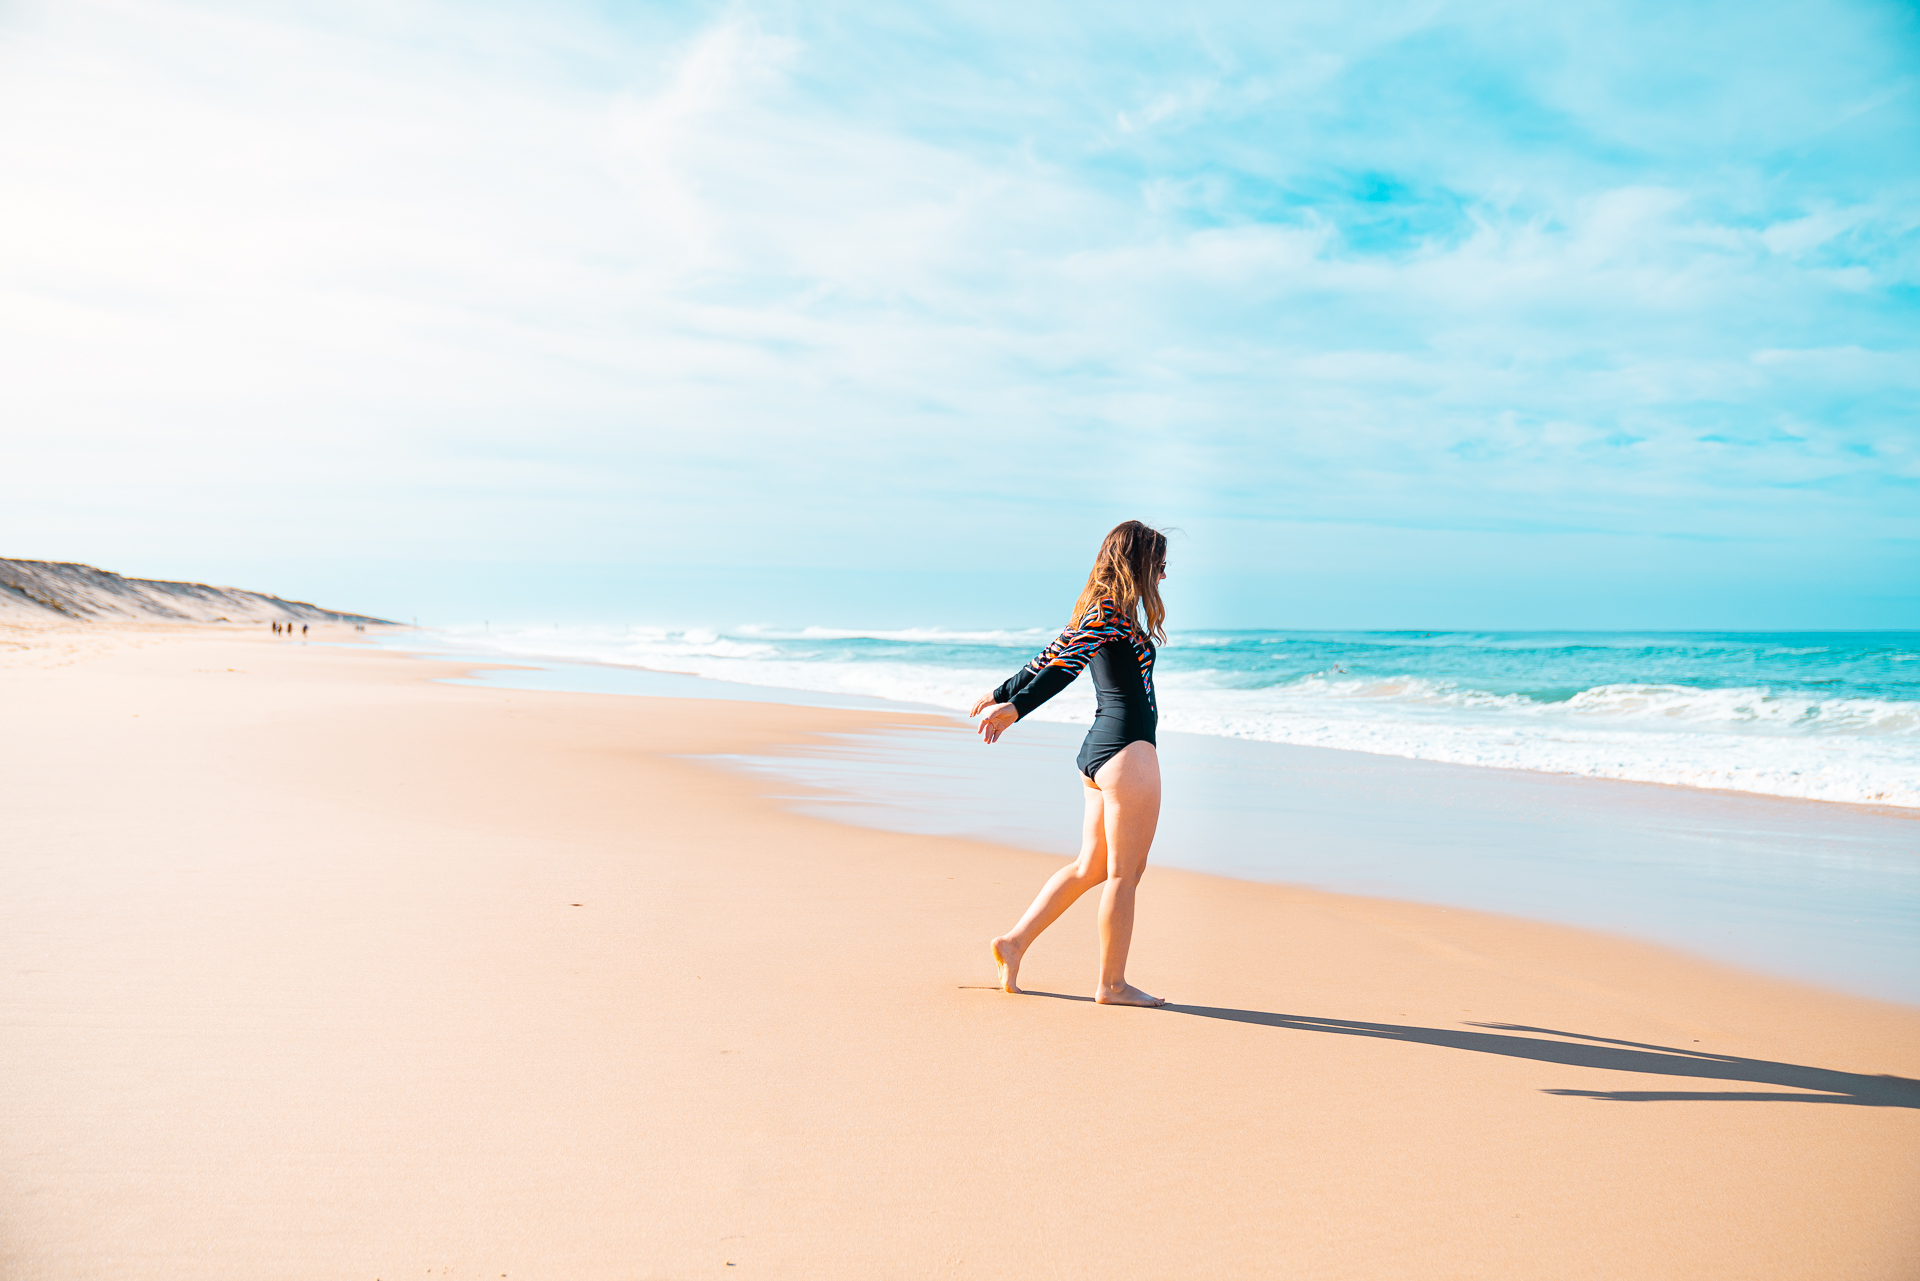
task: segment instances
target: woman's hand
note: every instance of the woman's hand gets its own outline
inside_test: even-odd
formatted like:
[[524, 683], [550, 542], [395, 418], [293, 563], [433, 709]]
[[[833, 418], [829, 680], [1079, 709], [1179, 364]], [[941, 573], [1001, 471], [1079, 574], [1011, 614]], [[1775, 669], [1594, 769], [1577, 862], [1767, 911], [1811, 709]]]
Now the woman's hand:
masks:
[[993, 703], [990, 697], [981, 701], [973, 710], [976, 716], [985, 708], [987, 714], [979, 721], [978, 729], [985, 742], [993, 743], [1019, 719], [1019, 713], [1011, 703]]

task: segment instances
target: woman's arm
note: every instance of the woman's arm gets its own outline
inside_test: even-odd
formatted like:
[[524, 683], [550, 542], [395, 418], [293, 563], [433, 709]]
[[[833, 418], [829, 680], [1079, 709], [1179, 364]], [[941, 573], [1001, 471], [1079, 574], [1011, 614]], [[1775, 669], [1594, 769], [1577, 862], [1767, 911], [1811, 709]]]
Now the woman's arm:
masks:
[[1014, 696], [1031, 685], [1038, 673], [1052, 657], [1059, 642], [1057, 637], [1045, 650], [1028, 664], [1022, 667], [993, 691], [991, 695], [992, 701], [1003, 703], [1011, 701]]
[[[1013, 721], [1026, 716], [1073, 682], [1102, 644], [1115, 637], [1117, 609], [1111, 601], [1103, 600], [1073, 627], [1063, 631], [1042, 652], [973, 707], [973, 716], [993, 708], [979, 728], [989, 742], [995, 741]], [[1010, 717], [1000, 715], [1005, 708], [1012, 709]]]

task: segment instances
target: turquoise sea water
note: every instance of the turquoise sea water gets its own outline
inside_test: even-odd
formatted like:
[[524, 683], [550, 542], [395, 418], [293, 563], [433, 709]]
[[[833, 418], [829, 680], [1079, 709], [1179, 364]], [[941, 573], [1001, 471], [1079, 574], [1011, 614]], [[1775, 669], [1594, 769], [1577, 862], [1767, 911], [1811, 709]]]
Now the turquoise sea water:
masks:
[[[1354, 750], [1411, 758], [1855, 803], [1920, 807], [1920, 633], [1596, 633], [1187, 631], [1175, 633], [1161, 652], [1157, 672], [1162, 727], [1171, 731]], [[772, 687], [868, 696], [960, 711], [1020, 665], [1052, 635], [1048, 629], [857, 631], [822, 627], [686, 631], [612, 627], [593, 629], [450, 629], [439, 639], [470, 652], [608, 663]], [[1091, 718], [1092, 694], [1084, 680], [1038, 713], [1038, 719], [1074, 722]]]

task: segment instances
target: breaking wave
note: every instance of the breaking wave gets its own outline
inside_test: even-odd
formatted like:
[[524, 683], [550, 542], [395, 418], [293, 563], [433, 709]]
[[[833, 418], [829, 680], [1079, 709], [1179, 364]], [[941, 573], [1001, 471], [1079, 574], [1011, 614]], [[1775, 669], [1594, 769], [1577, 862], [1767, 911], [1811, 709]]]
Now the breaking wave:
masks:
[[[1920, 807], [1920, 671], [1907, 665], [1920, 651], [1910, 634], [1843, 637], [1784, 635], [1700, 636], [1232, 632], [1180, 634], [1163, 649], [1156, 675], [1163, 729], [1469, 764], [1857, 803]], [[1051, 635], [1041, 629], [804, 629], [452, 629], [442, 638], [467, 651], [649, 668], [763, 686], [884, 698], [964, 713]], [[1085, 722], [1093, 713], [1091, 683], [1082, 680], [1035, 714], [1044, 720]]]

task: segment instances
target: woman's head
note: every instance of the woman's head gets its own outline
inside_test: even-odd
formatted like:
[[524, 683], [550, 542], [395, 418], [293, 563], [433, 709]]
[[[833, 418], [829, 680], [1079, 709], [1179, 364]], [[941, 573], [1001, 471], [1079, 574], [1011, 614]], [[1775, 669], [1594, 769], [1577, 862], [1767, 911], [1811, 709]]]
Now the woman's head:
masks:
[[[1157, 644], [1164, 641], [1164, 608], [1157, 585], [1165, 571], [1167, 544], [1166, 535], [1140, 522], [1129, 520], [1115, 527], [1104, 539], [1086, 585], [1076, 603], [1068, 626], [1077, 625], [1087, 610], [1104, 597], [1112, 597], [1121, 612]], [[1139, 612], [1143, 606], [1145, 613], [1144, 629]]]

